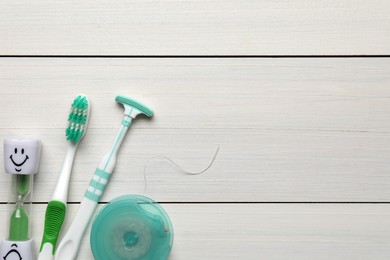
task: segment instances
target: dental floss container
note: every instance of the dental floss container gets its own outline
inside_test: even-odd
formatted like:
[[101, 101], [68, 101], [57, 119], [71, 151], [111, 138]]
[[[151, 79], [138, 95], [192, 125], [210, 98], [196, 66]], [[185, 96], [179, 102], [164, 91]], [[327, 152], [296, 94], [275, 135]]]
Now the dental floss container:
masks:
[[109, 259], [122, 260], [166, 260], [171, 250], [173, 242], [173, 229], [172, 224], [165, 210], [156, 202], [146, 197], [138, 195], [123, 195], [111, 201], [100, 210], [94, 220], [91, 231], [90, 238], [90, 243], [93, 255], [96, 260], [105, 260]]

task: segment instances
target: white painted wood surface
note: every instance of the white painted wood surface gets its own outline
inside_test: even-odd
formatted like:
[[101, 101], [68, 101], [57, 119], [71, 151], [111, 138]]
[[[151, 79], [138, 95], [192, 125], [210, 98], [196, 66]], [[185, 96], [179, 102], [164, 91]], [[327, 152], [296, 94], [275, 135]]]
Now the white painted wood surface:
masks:
[[143, 192], [144, 186], [143, 172], [146, 161], [153, 156], [167, 156], [189, 171], [202, 170], [210, 161], [219, 145], [220, 151], [214, 164], [207, 173], [199, 176], [188, 176], [179, 172], [164, 160], [152, 160], [147, 166], [148, 195], [160, 201], [212, 202], [231, 201], [237, 202], [314, 201], [388, 201], [390, 197], [389, 166], [390, 142], [390, 98], [390, 59], [358, 59], [224, 59], [179, 60], [143, 59], [70, 59], [0, 59], [0, 106], [4, 112], [0, 121], [1, 137], [25, 134], [41, 138], [44, 144], [41, 170], [38, 176], [36, 201], [46, 202], [50, 197], [60, 169], [66, 148], [64, 129], [70, 104], [77, 92], [83, 92], [90, 97], [92, 105], [91, 119], [87, 136], [79, 148], [71, 183], [69, 201], [78, 202], [101, 158], [109, 148], [120, 124], [123, 109], [113, 101], [116, 94], [124, 94], [140, 99], [155, 110], [154, 120], [141, 119], [136, 121], [121, 151], [113, 179], [103, 200], [107, 201], [121, 194], [131, 192]]
[[[125, 94], [140, 100], [156, 110], [153, 120], [137, 119], [122, 147], [115, 173], [103, 198], [103, 203], [123, 194], [144, 192], [144, 165], [153, 156], [167, 156], [189, 171], [198, 171], [208, 165], [219, 145], [219, 152], [215, 162], [207, 172], [198, 176], [186, 176], [164, 160], [152, 160], [147, 166], [145, 195], [161, 202], [171, 217], [175, 228], [175, 242], [170, 260], [214, 259], [390, 259], [389, 199], [390, 195], [390, 59], [372, 55], [389, 55], [390, 3], [384, 0], [307, 1], [303, 0], [281, 1], [175, 1], [107, 1], [59, 2], [23, 1], [0, 1], [0, 110], [0, 141], [9, 136], [38, 137], [43, 141], [43, 151], [40, 171], [36, 179], [32, 217], [33, 235], [37, 248], [41, 238], [45, 205], [51, 196], [65, 153], [64, 127], [70, 103], [77, 93], [83, 92], [91, 98], [92, 112], [89, 130], [79, 149], [70, 186], [68, 226], [95, 168], [113, 140], [121, 119], [121, 107], [114, 103], [115, 94]], [[6, 213], [7, 183], [4, 174], [0, 178], [0, 214]], [[87, 236], [83, 242], [79, 259], [92, 259]], [[320, 55], [371, 55], [371, 58], [325, 58]], [[115, 55], [121, 58], [72, 58], [66, 56]], [[123, 58], [137, 56], [189, 56], [185, 58]], [[284, 58], [290, 55], [317, 55], [317, 58]], [[36, 58], [43, 55], [65, 55], [65, 58]], [[285, 57], [278, 59], [260, 58], [255, 55]], [[195, 55], [215, 56], [213, 58], [189, 58]], [[251, 57], [233, 59], [228, 56], [247, 55]], [[6, 234], [3, 220], [0, 231], [2, 237]], [[33, 56], [28, 58], [4, 57], [9, 56]]]
[[313, 0], [269, 1], [265, 0], [257, 1], [226, 0], [222, 2], [217, 0], [209, 1], [191, 0], [185, 1], [137, 0], [133, 1], [111, 0], [63, 1], [55, 4], [48, 0], [33, 1], [0, 1], [0, 54], [5, 55], [226, 55], [314, 55], [328, 54], [333, 55], [390, 54], [390, 37], [389, 33], [390, 17], [390, 2], [385, 0], [353, 0], [333, 1]]
[[[230, 204], [162, 204], [170, 216], [174, 224], [175, 234], [174, 246], [169, 260], [226, 259], [232, 260], [237, 259], [256, 260], [261, 259], [274, 260], [285, 259], [308, 260], [316, 259], [323, 260], [333, 259], [342, 260], [348, 259], [361, 260], [371, 259], [386, 260], [390, 254], [390, 226], [388, 222], [390, 211], [388, 205], [322, 204]], [[40, 241], [42, 232], [39, 228], [43, 227], [44, 205], [35, 205], [34, 211], [32, 215], [35, 241]], [[78, 259], [93, 259], [88, 239], [84, 239], [80, 254]], [[73, 216], [77, 207], [76, 205], [69, 205], [69, 218]]]
[[[2, 112], [0, 123], [2, 139], [7, 136], [33, 136], [41, 138], [44, 146], [40, 172], [36, 179], [34, 201], [45, 202], [49, 200], [65, 153], [64, 127], [68, 109], [75, 93], [82, 91], [90, 97], [92, 104], [91, 120], [87, 136], [80, 146], [74, 167], [69, 198], [71, 202], [79, 202], [96, 166], [111, 143], [120, 121], [122, 110], [112, 99], [117, 92], [140, 99], [155, 110], [155, 118], [149, 121], [142, 119], [135, 123], [121, 151], [116, 171], [103, 200], [107, 201], [122, 194], [144, 192], [143, 166], [149, 157], [167, 155], [188, 170], [196, 171], [208, 164], [219, 144], [220, 150], [214, 165], [205, 174], [198, 176], [187, 176], [180, 173], [169, 164], [160, 160], [151, 161], [147, 169], [148, 186], [145, 194], [161, 202], [256, 202], [301, 201], [305, 202], [334, 201], [388, 201], [389, 193], [388, 171], [389, 133], [389, 69], [389, 59], [182, 59], [12, 59], [0, 59], [0, 94]], [[164, 204], [173, 220], [176, 234], [175, 247], [171, 259], [305, 259], [366, 259], [374, 254], [375, 259], [386, 259], [390, 255], [388, 238], [390, 226], [387, 222], [389, 211], [387, 205], [351, 204], [214, 204]], [[40, 242], [44, 205], [36, 203], [33, 218], [34, 237]], [[86, 237], [79, 259], [92, 259]], [[71, 205], [68, 224], [78, 205]], [[1, 189], [1, 198], [5, 203], [6, 189]], [[6, 186], [5, 178], [1, 178], [2, 187]]]

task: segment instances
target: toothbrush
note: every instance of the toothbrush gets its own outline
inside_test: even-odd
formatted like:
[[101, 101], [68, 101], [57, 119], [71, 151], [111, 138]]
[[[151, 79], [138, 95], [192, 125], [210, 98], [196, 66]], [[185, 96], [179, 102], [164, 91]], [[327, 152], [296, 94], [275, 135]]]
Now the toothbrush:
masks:
[[72, 104], [70, 113], [68, 117], [68, 126], [66, 130], [66, 135], [68, 142], [68, 148], [64, 163], [51, 200], [48, 204], [45, 217], [44, 231], [38, 260], [53, 260], [57, 242], [65, 217], [69, 183], [70, 179], [73, 162], [78, 145], [81, 140], [85, 135], [89, 119], [90, 109], [90, 105], [87, 97], [80, 93], [74, 100]]
[[96, 170], [77, 212], [72, 222], [70, 227], [59, 245], [55, 257], [56, 260], [62, 260], [75, 259], [78, 253], [83, 236], [87, 228], [99, 202], [105, 190], [107, 184], [114, 169], [116, 161], [116, 156], [127, 131], [131, 124], [133, 119], [139, 114], [143, 114], [149, 117], [153, 116], [153, 112], [148, 108], [142, 104], [125, 96], [117, 96], [115, 100], [124, 106], [124, 116], [122, 120], [120, 129], [110, 150], [104, 157]]

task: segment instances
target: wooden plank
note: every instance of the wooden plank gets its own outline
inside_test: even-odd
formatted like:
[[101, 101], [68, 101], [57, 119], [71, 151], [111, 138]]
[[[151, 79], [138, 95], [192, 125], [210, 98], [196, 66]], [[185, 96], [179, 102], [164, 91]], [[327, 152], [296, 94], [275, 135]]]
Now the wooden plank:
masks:
[[[353, 259], [357, 260], [362, 259], [388, 259], [390, 254], [390, 244], [388, 238], [390, 234], [390, 226], [388, 222], [390, 211], [388, 205], [370, 204], [250, 204], [163, 204], [173, 222], [175, 237], [172, 254], [169, 260], [180, 259], [244, 259], [248, 260], [267, 259], [297, 259], [301, 260], [322, 259]], [[41, 240], [45, 205], [34, 205], [32, 214], [33, 234], [37, 249]], [[78, 259], [93, 259], [90, 250], [88, 234], [84, 239]], [[69, 204], [66, 226], [68, 226], [78, 206]], [[5, 211], [5, 205], [0, 205], [0, 210]]]
[[[390, 196], [388, 155], [390, 151], [388, 134], [380, 134], [325, 132], [325, 133], [297, 131], [201, 130], [163, 130], [137, 129], [130, 133], [119, 155], [116, 169], [103, 199], [105, 201], [124, 193], [144, 193], [144, 168], [147, 185], [146, 194], [162, 201], [323, 201], [387, 201]], [[90, 129], [88, 135], [81, 145], [75, 162], [70, 189], [69, 200], [75, 202], [80, 201], [96, 168], [115, 135], [114, 131]], [[28, 136], [39, 136], [44, 144], [40, 171], [36, 178], [34, 200], [42, 202], [49, 200], [58, 177], [65, 154], [66, 146], [63, 129], [53, 130], [41, 130], [33, 129]], [[196, 172], [207, 167], [219, 145], [220, 149], [214, 164], [207, 172], [198, 176], [187, 176], [166, 160], [158, 158], [147, 161], [156, 156], [165, 156], [173, 160], [186, 170]], [[9, 182], [3, 174], [0, 182], [5, 188]], [[4, 202], [8, 193], [6, 189], [1, 189], [1, 197]], [[22, 131], [11, 129], [14, 133]], [[0, 135], [2, 140], [6, 135]]]
[[363, 1], [365, 0], [323, 1], [319, 0], [309, 1], [296, 0], [292, 1], [254, 1], [244, 2], [237, 0], [227, 0], [222, 3], [216, 0], [204, 2], [195, 0], [185, 1], [136, 0], [130, 1], [116, 0], [112, 1], [102, 0], [90, 0], [81, 2], [64, 2], [53, 4], [49, 0], [25, 1], [0, 1], [0, 55], [7, 55], [362, 55], [389, 55], [390, 38], [389, 34], [390, 10], [390, 3], [385, 0]]
[[[5, 113], [0, 123], [1, 128], [23, 128], [40, 127], [60, 128], [64, 126], [63, 117], [51, 116], [55, 108], [60, 114], [67, 110], [75, 93], [84, 92], [90, 95], [94, 111], [91, 123], [93, 127], [112, 129], [121, 117], [120, 108], [113, 105], [113, 98], [118, 92], [131, 95], [142, 100], [157, 111], [153, 121], [140, 120], [134, 127], [149, 128], [190, 128], [259, 129], [354, 131], [389, 132], [388, 115], [390, 90], [387, 86], [390, 81], [390, 59], [362, 59], [198, 59], [91, 59], [0, 59], [1, 97], [0, 109], [4, 111], [12, 108], [12, 113]], [[14, 120], [26, 116], [26, 109], [29, 117], [34, 116], [34, 125], [28, 124], [23, 120]], [[15, 106], [15, 99], [22, 103], [25, 109]], [[46, 124], [50, 117], [50, 125]]]
[[[204, 175], [187, 177], [164, 160], [152, 160], [147, 166], [146, 178], [148, 186], [145, 194], [162, 201], [233, 201], [237, 202], [280, 201], [387, 201], [390, 196], [389, 167], [390, 91], [390, 59], [268, 59], [200, 60], [122, 59], [118, 60], [96, 59], [0, 59], [0, 109], [5, 112], [0, 114], [0, 137], [40, 137], [44, 145], [40, 172], [36, 179], [35, 201], [49, 201], [65, 154], [66, 146], [64, 131], [68, 110], [73, 97], [79, 92], [85, 92], [92, 101], [92, 112], [89, 130], [76, 158], [70, 189], [69, 201], [80, 201], [95, 168], [111, 144], [120, 122], [122, 109], [113, 102], [115, 94], [122, 93], [138, 98], [155, 109], [155, 118], [149, 121], [144, 119], [137, 120], [123, 145], [113, 179], [103, 199], [105, 201], [124, 193], [142, 193], [144, 189], [144, 167], [148, 159], [155, 156], [167, 156], [189, 171], [198, 171], [208, 165], [219, 145], [220, 150], [214, 165]], [[0, 189], [1, 201], [6, 201], [7, 190]], [[0, 179], [3, 188], [8, 183], [4, 175]]]

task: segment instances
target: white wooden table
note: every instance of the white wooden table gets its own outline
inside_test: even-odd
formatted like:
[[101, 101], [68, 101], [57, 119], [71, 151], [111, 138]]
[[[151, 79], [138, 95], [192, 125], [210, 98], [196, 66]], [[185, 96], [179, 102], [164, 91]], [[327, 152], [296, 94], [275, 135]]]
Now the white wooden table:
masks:
[[[71, 221], [95, 168], [113, 140], [123, 112], [114, 100], [116, 94], [127, 95], [142, 101], [154, 109], [155, 117], [151, 120], [140, 119], [136, 121], [123, 145], [113, 177], [103, 198], [103, 203], [123, 194], [142, 193], [144, 188], [144, 166], [149, 157], [167, 156], [189, 171], [198, 171], [208, 164], [218, 145], [220, 149], [214, 164], [206, 173], [196, 176], [182, 174], [164, 160], [153, 160], [147, 167], [147, 188], [145, 195], [161, 203], [172, 219], [175, 231], [175, 240], [170, 260], [213, 259], [390, 259], [390, 2], [385, 0], [325, 1], [318, 0], [266, 1], [227, 0], [223, 1], [92, 0], [82, 1], [6, 1], [0, 3], [0, 137], [36, 137], [42, 139], [43, 147], [40, 171], [36, 177], [32, 221], [33, 235], [38, 249], [43, 229], [44, 211], [53, 191], [65, 154], [66, 144], [64, 132], [69, 107], [75, 95], [81, 92], [88, 95], [93, 106], [88, 133], [79, 148], [74, 166], [69, 195], [70, 204], [65, 230]], [[8, 194], [6, 178], [4, 173], [0, 179], [0, 210], [4, 219]], [[78, 259], [93, 259], [87, 235]], [[4, 224], [0, 229], [2, 238], [5, 234]]]

